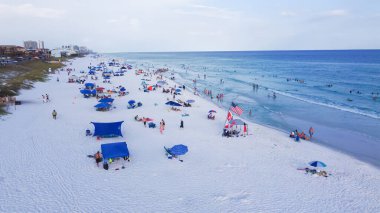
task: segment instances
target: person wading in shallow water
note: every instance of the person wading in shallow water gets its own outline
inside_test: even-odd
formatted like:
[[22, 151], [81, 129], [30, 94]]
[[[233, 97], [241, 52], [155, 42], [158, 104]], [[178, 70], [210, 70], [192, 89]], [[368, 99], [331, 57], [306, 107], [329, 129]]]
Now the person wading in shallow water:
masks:
[[313, 127], [310, 127], [309, 131], [310, 139], [311, 139], [314, 133], [314, 131]]

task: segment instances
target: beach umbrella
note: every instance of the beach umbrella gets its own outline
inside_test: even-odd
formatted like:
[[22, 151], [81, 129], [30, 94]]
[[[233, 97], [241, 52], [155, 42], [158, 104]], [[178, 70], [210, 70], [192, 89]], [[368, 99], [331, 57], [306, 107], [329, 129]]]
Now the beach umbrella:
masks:
[[324, 163], [320, 161], [313, 161], [308, 163], [310, 164], [308, 165], [315, 167], [324, 167], [328, 166]]
[[88, 87], [95, 87], [95, 84], [93, 83], [86, 83], [85, 85], [86, 89]]
[[100, 108], [107, 108], [111, 107], [111, 105], [107, 103], [100, 103], [96, 105], [93, 107]]
[[132, 100], [128, 101], [128, 104], [131, 105], [135, 104], [135, 100]]
[[209, 110], [209, 113], [216, 113], [216, 111], [214, 110]]
[[178, 103], [173, 101], [170, 101], [166, 103], [166, 105], [173, 106], [182, 106], [182, 105]]
[[124, 92], [122, 91], [126, 91], [127, 90], [123, 87], [121, 87], [120, 90], [120, 91]]
[[185, 102], [190, 103], [194, 103], [196, 101], [194, 100], [188, 100]]
[[182, 144], [178, 144], [180, 145], [176, 145], [171, 148], [170, 149], [170, 154], [175, 155], [183, 155], [187, 153], [188, 151], [188, 147]]
[[114, 99], [110, 98], [102, 98], [104, 99], [100, 99], [99, 102], [104, 103], [110, 103], [114, 101]]
[[175, 92], [179, 93], [180, 91], [181, 93], [181, 89], [176, 89]]
[[80, 90], [80, 93], [84, 95], [90, 95], [91, 94], [91, 90], [83, 89], [85, 90]]

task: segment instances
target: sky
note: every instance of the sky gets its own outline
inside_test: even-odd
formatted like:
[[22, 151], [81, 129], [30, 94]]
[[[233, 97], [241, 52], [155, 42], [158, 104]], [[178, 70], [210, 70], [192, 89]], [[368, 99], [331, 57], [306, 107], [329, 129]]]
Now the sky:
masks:
[[228, 51], [251, 50], [305, 50], [328, 49], [380, 49], [380, 0], [372, 0], [243, 0], [86, 0], [68, 0], [62, 1], [40, 0], [29, 1], [15, 0], [0, 0], [0, 44], [11, 44], [22, 45], [24, 40], [44, 40], [46, 48], [54, 48], [62, 45], [73, 44], [86, 46], [98, 52], [145, 52], [168, 51]]

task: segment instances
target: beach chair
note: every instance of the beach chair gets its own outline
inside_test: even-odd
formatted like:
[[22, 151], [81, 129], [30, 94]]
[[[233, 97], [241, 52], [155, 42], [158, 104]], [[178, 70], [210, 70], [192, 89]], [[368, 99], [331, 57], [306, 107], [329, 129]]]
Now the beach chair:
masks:
[[86, 136], [91, 136], [92, 134], [90, 130], [88, 128], [86, 131]]
[[165, 152], [166, 152], [165, 155], [169, 158], [167, 159], [172, 159], [174, 157], [175, 159], [175, 156], [170, 153], [170, 149], [169, 149], [164, 146]]

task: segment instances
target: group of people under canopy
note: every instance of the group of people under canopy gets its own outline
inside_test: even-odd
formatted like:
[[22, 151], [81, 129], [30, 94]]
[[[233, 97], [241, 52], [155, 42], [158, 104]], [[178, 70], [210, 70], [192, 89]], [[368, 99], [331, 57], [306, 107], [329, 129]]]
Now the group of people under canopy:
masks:
[[239, 119], [232, 119], [226, 124], [222, 134], [223, 137], [232, 137], [247, 136], [248, 134], [248, 124], [243, 121]]

